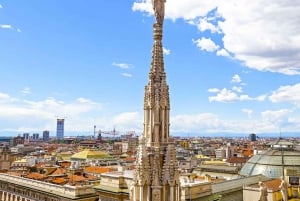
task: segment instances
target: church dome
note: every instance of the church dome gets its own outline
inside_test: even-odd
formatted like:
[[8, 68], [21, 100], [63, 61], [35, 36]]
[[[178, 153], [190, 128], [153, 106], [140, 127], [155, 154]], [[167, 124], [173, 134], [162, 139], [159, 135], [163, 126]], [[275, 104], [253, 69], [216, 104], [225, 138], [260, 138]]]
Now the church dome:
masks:
[[287, 141], [280, 138], [275, 143], [271, 144], [269, 149], [257, 154], [250, 158], [240, 171], [240, 175], [249, 176], [261, 174], [267, 177], [272, 178], [277, 178], [284, 175], [295, 175], [300, 172], [300, 152], [295, 150], [295, 147], [293, 143]]

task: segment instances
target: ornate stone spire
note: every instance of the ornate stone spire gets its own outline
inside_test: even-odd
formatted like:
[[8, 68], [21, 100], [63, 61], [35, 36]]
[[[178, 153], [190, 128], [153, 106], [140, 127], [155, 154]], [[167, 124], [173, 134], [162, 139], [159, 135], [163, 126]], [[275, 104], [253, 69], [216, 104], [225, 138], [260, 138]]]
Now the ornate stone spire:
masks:
[[164, 8], [165, 0], [152, 0], [156, 21], [153, 26], [153, 36], [154, 42], [152, 51], [152, 55], [151, 68], [149, 74], [149, 80], [148, 84], [145, 88], [144, 107], [144, 124], [144, 134], [147, 139], [147, 146], [158, 146], [162, 142], [167, 142], [169, 135], [169, 115], [170, 107], [169, 92], [169, 88], [166, 81], [166, 74], [164, 69], [163, 50], [162, 40], [163, 34], [163, 30]]
[[179, 201], [179, 179], [178, 168], [176, 158], [176, 150], [173, 140], [169, 139], [170, 113], [170, 109], [169, 88], [166, 81], [166, 74], [164, 69], [163, 50], [162, 40], [163, 32], [164, 6], [166, 0], [152, 0], [153, 7], [156, 21], [153, 26], [153, 36], [154, 42], [153, 46], [151, 66], [149, 74], [149, 83], [145, 86], [144, 107], [144, 132], [140, 139], [137, 157], [136, 171], [134, 181], [134, 185], [130, 200], [137, 201]]

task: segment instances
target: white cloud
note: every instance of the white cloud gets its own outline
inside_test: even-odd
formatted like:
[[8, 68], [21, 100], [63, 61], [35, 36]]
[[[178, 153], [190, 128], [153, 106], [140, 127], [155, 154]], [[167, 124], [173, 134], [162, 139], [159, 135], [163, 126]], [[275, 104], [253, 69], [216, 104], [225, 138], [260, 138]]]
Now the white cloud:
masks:
[[233, 87], [233, 90], [230, 90], [226, 88], [221, 89], [223, 90], [217, 89], [209, 89], [208, 91], [212, 93], [218, 93], [214, 96], [208, 96], [209, 102], [222, 102], [227, 103], [231, 102], [244, 101], [264, 101], [266, 97], [265, 95], [261, 95], [257, 97], [250, 97], [249, 95], [245, 94], [240, 94], [241, 91], [242, 93], [242, 88], [237, 87]]
[[122, 69], [128, 69], [133, 65], [125, 63], [121, 63], [113, 62], [112, 65], [118, 67]]
[[5, 29], [13, 29], [13, 27], [11, 25], [7, 24], [0, 24], [0, 28]]
[[282, 86], [271, 94], [269, 97], [269, 99], [270, 101], [275, 103], [284, 102], [288, 102], [297, 106], [300, 107], [300, 93], [299, 95], [300, 87], [300, 83], [293, 85]]
[[[122, 69], [128, 69], [132, 67], [132, 65], [130, 64], [125, 63], [121, 63], [113, 62], [112, 65], [118, 67]], [[132, 74], [124, 72], [123, 74], [122, 72], [122, 76], [127, 77], [132, 77]]]
[[208, 51], [209, 52], [213, 52], [219, 49], [219, 46], [215, 44], [216, 43], [209, 38], [202, 37], [201, 39], [193, 40], [193, 41], [197, 46], [198, 47], [202, 50]]
[[225, 88], [224, 88], [215, 96], [210, 96], [209, 99], [210, 102], [216, 101], [217, 102], [234, 102], [240, 100], [240, 98], [237, 94], [232, 91]]
[[291, 123], [289, 118], [290, 114], [294, 111], [287, 109], [282, 109], [280, 110], [274, 111], [268, 110], [261, 113], [261, 114], [263, 121], [268, 122], [274, 125], [277, 125], [278, 129], [279, 128], [283, 127]]
[[236, 74], [232, 77], [231, 82], [234, 83], [240, 83], [242, 81], [239, 75], [237, 74]]
[[[173, 19], [171, 20], [183, 19], [188, 23], [197, 27], [201, 32], [205, 31], [209, 31], [213, 33], [220, 33], [221, 40], [209, 42], [210, 48], [206, 45], [199, 43], [202, 39], [198, 39], [196, 45], [203, 50], [212, 52], [217, 50], [216, 54], [220, 56], [226, 56], [231, 55], [231, 57], [244, 63], [247, 67], [261, 71], [266, 71], [277, 72], [289, 75], [300, 74], [300, 24], [298, 20], [300, 17], [300, 2], [290, 0], [274, 1], [256, 0], [258, 1], [239, 0], [221, 1], [187, 0], [183, 1], [169, 0], [166, 3], [166, 19]], [[151, 15], [153, 14], [151, 0], [141, 0], [133, 4], [133, 10], [145, 12]]]
[[300, 128], [299, 124], [300, 120], [296, 119], [288, 118], [288, 116], [291, 112], [290, 110], [266, 111], [262, 113], [261, 117], [256, 118], [252, 118], [253, 111], [250, 109], [243, 109], [242, 112], [245, 112], [248, 116], [248, 120], [235, 120], [223, 119], [215, 114], [209, 113], [205, 113], [185, 115], [178, 115], [171, 117], [171, 133], [196, 133], [201, 136], [205, 133], [222, 133], [226, 132], [233, 133], [243, 133], [246, 135], [250, 133], [275, 133], [279, 131], [279, 128], [283, 128], [284, 131], [289, 132], [294, 131], [298, 132]]
[[9, 94], [3, 93], [0, 92], [0, 104], [3, 103], [11, 103], [17, 101], [18, 99], [11, 97]]
[[221, 121], [219, 120], [217, 115], [209, 113], [201, 113], [203, 114], [185, 115], [177, 115], [173, 117], [171, 117], [171, 126], [173, 131], [174, 129], [174, 132], [200, 132], [200, 130], [204, 130], [209, 129], [207, 130], [216, 129], [220, 127], [221, 127]]
[[143, 1], [135, 2], [134, 3], [132, 7], [132, 10], [135, 11], [141, 11], [146, 12], [152, 14], [153, 14], [153, 10], [151, 2], [151, 0], [141, 0]]
[[220, 89], [215, 88], [211, 88], [207, 90], [209, 91], [207, 92], [216, 93], [220, 91]]
[[21, 28], [20, 30], [19, 28], [15, 29], [12, 25], [8, 24], [0, 24], [0, 29], [6, 29], [15, 30], [18, 32], [21, 32]]
[[224, 88], [223, 89], [213, 88], [208, 89], [208, 92], [212, 93], [216, 93], [216, 95], [214, 96], [208, 96], [209, 102], [215, 102], [213, 101], [219, 102], [230, 103], [228, 102], [247, 101], [263, 101], [265, 100], [267, 96], [264, 94], [260, 95], [256, 97], [250, 97], [250, 96], [246, 94], [242, 94], [243, 92], [242, 84], [243, 85], [245, 85], [245, 83], [242, 83], [242, 79], [241, 78], [238, 74], [235, 74], [232, 78], [230, 82], [232, 83], [236, 83], [241, 86], [233, 86], [230, 91], [230, 89]]
[[30, 94], [31, 93], [31, 89], [28, 87], [24, 87], [21, 92], [21, 93], [26, 94]]
[[0, 93], [0, 100], [6, 100], [10, 98], [10, 96], [9, 95], [4, 93]]
[[[56, 126], [56, 118], [65, 118], [65, 131], [68, 132], [84, 133], [89, 132], [92, 136], [93, 132], [93, 125], [97, 125], [97, 129], [108, 130], [112, 130], [114, 126], [121, 131], [135, 130], [137, 133], [141, 133], [143, 124], [142, 119], [143, 115], [137, 112], [126, 112], [118, 114], [108, 115], [101, 115], [104, 109], [103, 104], [83, 97], [78, 98], [67, 102], [55, 99], [54, 97], [50, 97], [43, 100], [23, 100], [12, 97], [8, 94], [4, 93], [0, 93], [0, 133], [4, 131], [25, 132], [39, 132], [46, 129], [55, 132]], [[56, 134], [52, 133], [50, 134], [54, 135]]]
[[[11, 97], [7, 94], [0, 93], [0, 126], [2, 129], [9, 125], [16, 130], [19, 128], [31, 128], [35, 127], [35, 130], [40, 129], [45, 129], [46, 125], [50, 125], [54, 126], [54, 122], [56, 117], [65, 117], [71, 119], [82, 118], [82, 115], [102, 110], [102, 104], [94, 102], [90, 100], [83, 98], [78, 98], [78, 99], [68, 103], [61, 101], [55, 99], [50, 97], [44, 100], [37, 101], [35, 100], [22, 100], [15, 98]], [[6, 123], [2, 125], [1, 121]]]
[[233, 53], [235, 58], [244, 62], [246, 66], [262, 71], [267, 71], [278, 72], [286, 74], [299, 74], [300, 46], [300, 33], [299, 35], [300, 25], [295, 19], [300, 18], [299, 7], [300, 9], [300, 4], [290, 0], [278, 1], [264, 1], [262, 0], [249, 2], [245, 0], [240, 1], [234, 1], [218, 4], [218, 13], [226, 19], [219, 23], [221, 29], [224, 34], [223, 40], [224, 46], [228, 51]]
[[101, 110], [102, 108], [102, 104], [94, 102], [88, 99], [83, 98], [79, 98], [74, 101], [67, 103], [57, 100], [52, 97], [50, 97], [46, 99], [41, 101], [30, 101], [26, 100], [23, 105], [20, 105], [23, 107], [33, 111], [34, 112], [40, 112], [45, 114], [45, 118], [53, 117], [53, 115], [58, 116], [64, 116], [69, 117], [74, 116], [93, 111], [94, 110]]
[[[4, 93], [0, 93], [0, 123], [1, 131], [35, 132], [39, 132], [45, 129], [55, 131], [56, 121], [57, 117], [65, 118], [66, 123], [65, 125], [66, 131], [76, 131], [76, 134], [83, 132], [93, 135], [93, 125], [97, 125], [97, 129], [110, 131], [115, 127], [117, 131], [125, 132], [131, 130], [141, 133], [143, 129], [143, 116], [142, 112], [127, 112], [111, 115], [99, 115], [103, 109], [102, 104], [83, 97], [78, 98], [67, 102], [58, 100], [52, 97], [37, 101], [35, 100], [21, 100]], [[296, 131], [300, 129], [300, 120], [297, 116], [291, 117], [296, 111], [285, 109], [274, 111], [269, 110], [261, 113], [261, 118], [252, 118], [253, 111], [248, 109], [241, 110], [248, 115], [249, 119], [245, 120], [230, 120], [227, 118], [223, 119], [213, 113], [187, 114], [182, 114], [171, 117], [171, 134], [183, 132], [194, 133], [233, 132], [239, 133], [262, 132], [276, 132], [278, 128], [282, 128], [286, 131]], [[238, 99], [243, 99], [242, 96], [234, 96]]]
[[122, 73], [122, 76], [127, 77], [132, 77], [132, 74], [128, 73]]
[[170, 49], [168, 49], [164, 47], [163, 48], [163, 53], [166, 55], [170, 55], [171, 52]]
[[227, 50], [223, 49], [220, 49], [216, 52], [217, 56], [230, 57], [230, 55]]
[[3, 8], [3, 7], [0, 3], [0, 9]]
[[203, 32], [208, 30], [213, 33], [218, 32], [220, 32], [219, 28], [210, 22], [209, 22], [207, 17], [200, 19], [200, 22], [199, 20], [197, 27], [198, 25], [198, 29]]
[[87, 104], [96, 105], [97, 103], [85, 98], [81, 97], [79, 98], [77, 98], [76, 101], [78, 101], [80, 103]]
[[255, 100], [260, 101], [264, 101], [267, 97], [267, 95], [263, 95], [265, 94], [261, 95], [255, 98]]
[[[166, 18], [168, 18], [174, 20], [179, 19], [177, 18], [182, 18], [186, 20], [192, 20], [196, 19], [200, 16], [205, 16], [206, 14], [207, 13], [215, 8], [215, 1], [211, 1], [189, 0], [181, 1], [173, 0], [167, 0], [166, 3]], [[137, 0], [133, 5], [132, 10], [135, 11], [140, 11], [145, 12], [152, 15], [153, 11], [152, 7], [151, 0]]]
[[140, 132], [142, 129], [142, 124], [143, 126], [142, 119], [142, 115], [137, 112], [125, 112], [117, 115], [112, 119], [113, 125], [115, 125], [118, 129], [119, 130], [125, 131], [126, 130], [137, 130], [137, 128]]
[[242, 87], [234, 86], [232, 88], [233, 91], [239, 92], [237, 93], [242, 93], [243, 90]]
[[253, 110], [244, 108], [243, 110], [242, 108], [242, 112], [246, 113], [249, 119], [252, 119]]

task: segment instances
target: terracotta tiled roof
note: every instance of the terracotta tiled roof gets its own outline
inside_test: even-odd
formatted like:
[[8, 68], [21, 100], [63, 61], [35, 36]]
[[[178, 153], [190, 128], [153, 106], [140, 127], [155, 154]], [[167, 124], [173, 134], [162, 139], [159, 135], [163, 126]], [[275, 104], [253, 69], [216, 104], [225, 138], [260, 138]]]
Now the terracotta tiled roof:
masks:
[[[273, 189], [271, 190], [275, 191], [279, 190], [279, 187], [281, 183], [281, 179], [275, 179], [271, 180], [263, 182], [267, 187], [269, 189]], [[259, 188], [259, 185], [257, 184], [255, 184], [255, 187]]]
[[42, 174], [36, 173], [31, 173], [25, 176], [26, 177], [30, 179], [42, 180], [46, 178], [46, 176]]
[[58, 168], [50, 175], [48, 176], [60, 176], [65, 174], [66, 172], [66, 170], [62, 168]]
[[129, 166], [130, 171], [131, 170], [135, 170], [136, 166], [134, 165], [130, 165], [132, 166]]
[[242, 149], [242, 154], [245, 156], [252, 156], [253, 154], [253, 149], [244, 149], [243, 151]]
[[268, 189], [277, 190], [278, 190], [281, 183], [281, 179], [276, 179], [272, 180], [264, 182]]
[[84, 172], [88, 173], [92, 173], [99, 174], [108, 172], [115, 171], [115, 168], [105, 167], [89, 166], [90, 167], [85, 167]]
[[58, 184], [63, 184], [67, 182], [67, 180], [63, 178], [56, 178], [52, 180], [53, 183]]
[[72, 162], [68, 162], [64, 161], [66, 162], [60, 162], [59, 165], [64, 168], [66, 168], [70, 167], [71, 163]]
[[126, 157], [128, 158], [123, 159], [123, 161], [128, 162], [135, 162], [136, 158], [132, 157]]
[[122, 155], [122, 152], [121, 151], [115, 151], [110, 154], [112, 155], [118, 156]]
[[70, 181], [75, 182], [79, 182], [88, 180], [85, 178], [86, 177], [76, 175], [70, 175], [68, 176]]
[[96, 180], [99, 179], [95, 176], [88, 174], [86, 176], [87, 180]]

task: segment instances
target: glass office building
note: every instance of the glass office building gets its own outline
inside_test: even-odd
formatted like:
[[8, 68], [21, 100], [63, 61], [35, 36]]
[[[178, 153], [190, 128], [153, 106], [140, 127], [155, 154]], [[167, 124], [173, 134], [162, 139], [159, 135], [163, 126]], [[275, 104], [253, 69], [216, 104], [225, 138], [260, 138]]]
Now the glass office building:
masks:
[[64, 137], [64, 119], [57, 119], [57, 126], [56, 135], [57, 139], [63, 139]]

